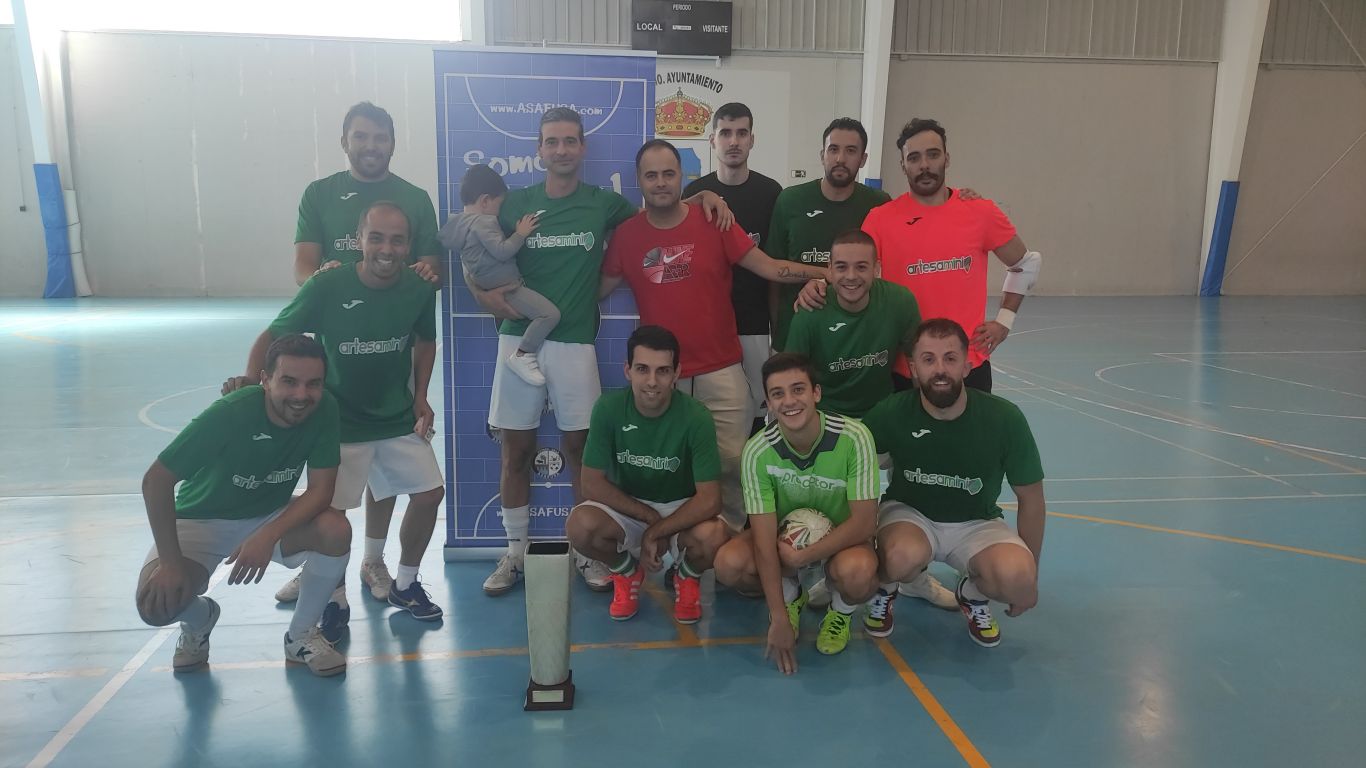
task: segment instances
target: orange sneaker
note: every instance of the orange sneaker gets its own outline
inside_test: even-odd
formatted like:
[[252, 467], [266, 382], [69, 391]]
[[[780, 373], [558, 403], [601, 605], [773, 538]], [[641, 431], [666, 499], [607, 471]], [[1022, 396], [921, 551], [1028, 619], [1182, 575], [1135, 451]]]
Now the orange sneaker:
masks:
[[644, 569], [638, 566], [630, 575], [612, 573], [611, 578], [614, 589], [613, 599], [609, 609], [609, 614], [613, 620], [622, 621], [630, 619], [638, 612], [639, 600], [639, 591], [644, 578]]
[[674, 614], [675, 620], [682, 624], [694, 624], [701, 618], [700, 592], [700, 580], [695, 577], [685, 577], [681, 573], [675, 573], [674, 584], [675, 593]]

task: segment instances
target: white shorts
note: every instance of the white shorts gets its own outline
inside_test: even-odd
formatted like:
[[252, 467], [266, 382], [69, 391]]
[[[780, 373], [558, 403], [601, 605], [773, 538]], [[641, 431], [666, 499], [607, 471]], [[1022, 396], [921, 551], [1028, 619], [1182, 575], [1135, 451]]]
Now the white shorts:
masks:
[[888, 526], [899, 523], [910, 523], [916, 525], [925, 533], [933, 552], [932, 559], [946, 563], [961, 573], [968, 573], [968, 565], [972, 558], [985, 549], [996, 544], [1015, 544], [1029, 551], [1027, 546], [1002, 519], [980, 520], [956, 523], [943, 523], [930, 520], [918, 511], [901, 502], [889, 500], [882, 503], [879, 511], [878, 528], [879, 533]]
[[547, 340], [537, 353], [538, 365], [547, 378], [547, 386], [535, 387], [506, 369], [507, 359], [516, 352], [521, 336], [500, 335], [492, 385], [488, 423], [492, 428], [514, 430], [534, 430], [538, 428], [548, 400], [555, 415], [557, 426], [563, 432], [581, 431], [589, 428], [592, 409], [601, 392], [595, 347], [590, 344], [574, 344]]
[[332, 504], [333, 508], [344, 511], [361, 506], [365, 489], [368, 484], [376, 500], [429, 491], [445, 484], [431, 444], [415, 434], [410, 433], [397, 437], [358, 443], [344, 443], [340, 446], [341, 462], [338, 471]]
[[[176, 519], [177, 537], [184, 557], [203, 566], [209, 575], [249, 537], [261, 527], [279, 517], [285, 511], [283, 507], [268, 515], [244, 519]], [[302, 551], [285, 557], [278, 542], [272, 557], [272, 561], [290, 568], [298, 568], [304, 563], [307, 553]], [[157, 548], [153, 544], [144, 561], [144, 566], [158, 558]]]
[[749, 388], [752, 414], [756, 417], [762, 417], [766, 412], [762, 372], [762, 366], [772, 354], [771, 337], [766, 335], [740, 335], [739, 339], [742, 350], [742, 366]]
[[[618, 544], [618, 552], [629, 552], [639, 557], [643, 533], [648, 527], [645, 523], [618, 512], [602, 503], [590, 500], [582, 502], [582, 506], [593, 506], [603, 511], [621, 527], [625, 534], [622, 542]], [[685, 499], [664, 503], [636, 499], [642, 503], [654, 509], [663, 517], [668, 517], [689, 500]], [[670, 552], [677, 563], [679, 553], [676, 534], [670, 539]]]

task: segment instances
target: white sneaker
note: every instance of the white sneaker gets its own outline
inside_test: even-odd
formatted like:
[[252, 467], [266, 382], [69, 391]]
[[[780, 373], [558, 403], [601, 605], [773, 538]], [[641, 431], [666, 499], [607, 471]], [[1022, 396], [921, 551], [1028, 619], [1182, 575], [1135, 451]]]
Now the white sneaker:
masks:
[[284, 648], [287, 665], [306, 665], [313, 674], [323, 677], [333, 676], [346, 671], [346, 657], [324, 639], [319, 628], [313, 627], [301, 638], [297, 640], [291, 638], [287, 631], [284, 637]]
[[508, 357], [508, 369], [514, 373], [525, 382], [533, 386], [545, 386], [547, 382], [545, 376], [541, 371], [535, 354], [530, 353], [514, 354]]
[[360, 567], [360, 577], [363, 584], [367, 586], [373, 598], [380, 601], [387, 601], [393, 583], [393, 579], [382, 558], [371, 561], [363, 561]]
[[808, 598], [807, 605], [813, 607], [827, 607], [831, 602], [831, 596], [824, 578], [816, 582], [807, 590]]
[[953, 592], [949, 590], [926, 570], [920, 573], [914, 580], [900, 584], [898, 591], [901, 595], [922, 599], [941, 609], [954, 611], [959, 610], [958, 602]]
[[201, 632], [192, 632], [181, 622], [181, 631], [173, 658], [173, 672], [182, 673], [197, 671], [207, 666], [210, 645], [209, 636], [221, 614], [221, 608], [214, 600], [206, 598], [210, 605], [210, 613], [207, 625]]
[[300, 582], [301, 572], [296, 574], [277, 591], [274, 598], [279, 602], [290, 603], [297, 601], [300, 589]]
[[603, 592], [613, 589], [613, 583], [611, 579], [611, 571], [604, 563], [597, 561], [575, 552], [575, 565], [589, 588], [596, 592]]
[[495, 570], [484, 582], [483, 589], [489, 596], [496, 596], [504, 594], [512, 590], [521, 579], [524, 571], [524, 559], [506, 553], [499, 561]]

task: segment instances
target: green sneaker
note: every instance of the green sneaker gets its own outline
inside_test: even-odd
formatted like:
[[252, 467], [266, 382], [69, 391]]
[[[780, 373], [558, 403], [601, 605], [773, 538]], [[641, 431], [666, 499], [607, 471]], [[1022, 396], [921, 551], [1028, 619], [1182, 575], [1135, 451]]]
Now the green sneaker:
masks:
[[825, 655], [834, 655], [843, 651], [849, 642], [852, 619], [851, 615], [840, 613], [832, 608], [827, 611], [822, 621], [816, 640], [816, 647], [819, 652]]
[[809, 600], [809, 596], [805, 588], [801, 588], [797, 597], [792, 601], [786, 604], [788, 616], [792, 626], [795, 635], [800, 635], [799, 629], [800, 617], [801, 612]]

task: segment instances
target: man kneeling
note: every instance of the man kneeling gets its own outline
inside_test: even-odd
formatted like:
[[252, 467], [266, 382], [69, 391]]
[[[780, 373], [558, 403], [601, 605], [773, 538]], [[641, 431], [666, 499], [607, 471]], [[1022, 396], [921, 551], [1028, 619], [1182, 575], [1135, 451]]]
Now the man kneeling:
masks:
[[615, 593], [608, 613], [615, 620], [630, 620], [638, 611], [640, 586], [647, 572], [659, 571], [665, 551], [671, 551], [676, 565], [674, 617], [679, 623], [694, 623], [701, 617], [699, 576], [712, 565], [716, 551], [731, 535], [722, 519], [719, 486], [720, 462], [713, 419], [704, 405], [673, 387], [679, 372], [680, 346], [675, 336], [663, 327], [646, 325], [635, 330], [628, 340], [625, 372], [631, 387], [603, 394], [593, 408], [583, 459], [581, 485], [585, 501], [572, 510], [566, 524], [567, 537], [581, 554], [610, 565]]
[[[157, 458], [143, 478], [142, 491], [155, 543], [141, 571], [136, 596], [138, 612], [147, 625], [162, 626], [178, 620], [182, 628], [173, 659], [174, 672], [192, 672], [207, 666], [210, 634], [220, 615], [219, 605], [207, 596], [209, 576], [225, 558], [234, 565], [228, 580], [230, 584], [259, 582], [271, 560], [292, 568], [303, 567], [299, 597], [284, 643], [286, 662], [306, 665], [315, 674], [326, 677], [346, 671], [346, 658], [323, 639], [317, 624], [348, 562], [352, 530], [342, 514], [329, 510], [340, 458], [337, 402], [323, 389], [326, 367], [322, 344], [303, 335], [288, 335], [271, 342], [259, 385], [245, 386], [223, 397], [194, 419]], [[298, 499], [291, 496], [306, 463], [309, 487]]]
[[[766, 655], [772, 654], [785, 675], [797, 670], [794, 649], [801, 611], [809, 598], [799, 582], [798, 572], [804, 566], [823, 562], [832, 599], [816, 640], [817, 651], [829, 655], [840, 653], [848, 644], [852, 612], [878, 590], [876, 554], [871, 544], [876, 520], [879, 482], [878, 463], [872, 437], [861, 422], [817, 410], [822, 392], [809, 359], [798, 353], [780, 353], [767, 360], [762, 369], [769, 413], [777, 420], [748, 441], [742, 457], [741, 478], [750, 529], [724, 546], [716, 558], [717, 580], [743, 591], [763, 593], [770, 615]], [[835, 526], [827, 535], [799, 551], [777, 537], [785, 515], [802, 508], [812, 508], [828, 518]]]

